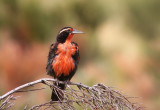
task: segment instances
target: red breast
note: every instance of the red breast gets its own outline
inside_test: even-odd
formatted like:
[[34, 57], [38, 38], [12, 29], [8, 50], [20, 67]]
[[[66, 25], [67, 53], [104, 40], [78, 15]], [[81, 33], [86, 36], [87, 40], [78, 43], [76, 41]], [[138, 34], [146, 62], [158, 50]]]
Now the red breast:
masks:
[[72, 55], [74, 55], [76, 51], [75, 45], [73, 43], [72, 45], [70, 41], [72, 37], [73, 36], [69, 36], [65, 43], [62, 43], [58, 44], [57, 49], [57, 53], [56, 51], [57, 56], [55, 56], [55, 58], [52, 64], [53, 68], [53, 70], [54, 70], [57, 77], [62, 75], [63, 73], [64, 75], [65, 76], [70, 75], [68, 74], [72, 71], [70, 70], [73, 70], [75, 66], [74, 61], [72, 57]]

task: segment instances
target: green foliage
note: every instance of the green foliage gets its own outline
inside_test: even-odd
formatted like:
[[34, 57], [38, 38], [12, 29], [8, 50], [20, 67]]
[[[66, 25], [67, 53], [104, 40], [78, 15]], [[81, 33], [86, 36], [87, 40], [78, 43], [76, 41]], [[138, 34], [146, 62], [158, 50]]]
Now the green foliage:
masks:
[[30, 35], [34, 38], [32, 39], [39, 40], [43, 40], [41, 41], [45, 40], [45, 37], [47, 37], [51, 31], [51, 28], [50, 28], [52, 24], [50, 22], [52, 21], [48, 18], [51, 17], [45, 12], [44, 11], [37, 3], [33, 2], [33, 3], [28, 4], [25, 8], [23, 12], [24, 12], [24, 15], [23, 16], [27, 23], [32, 34]]
[[146, 0], [148, 1], [144, 0], [140, 0], [142, 1], [136, 0], [129, 0], [129, 1], [127, 0], [128, 6], [130, 13], [129, 23], [131, 27], [133, 27], [134, 30], [144, 35], [144, 37], [148, 39], [152, 39], [156, 37], [159, 33], [160, 29], [159, 31], [160, 17], [160, 1], [156, 0]]
[[48, 37], [50, 37], [53, 33], [55, 37], [56, 36], [53, 30], [57, 30], [57, 28], [61, 28], [63, 26], [70, 26], [74, 22], [79, 25], [82, 25], [83, 27], [94, 28], [100, 23], [104, 20], [104, 15], [105, 15], [102, 8], [98, 5], [96, 1], [92, 1], [92, 3], [89, 2], [91, 1], [81, 1], [83, 2], [77, 1], [73, 1], [68, 4], [59, 3], [52, 5], [55, 6], [51, 9], [46, 11], [42, 8], [41, 4], [37, 1], [32, 1], [28, 2], [25, 4], [20, 4], [20, 0], [3, 0], [3, 1], [1, 5], [3, 6], [2, 10], [6, 12], [4, 18], [2, 13], [1, 15], [0, 20], [1, 27], [5, 26], [9, 27], [10, 30], [13, 36], [13, 38], [18, 39], [25, 39], [26, 41], [39, 40], [43, 41]]
[[73, 9], [71, 9], [73, 12], [77, 17], [78, 21], [84, 25], [85, 26], [89, 26], [87, 27], [93, 28], [97, 27], [99, 23], [100, 24], [103, 21], [106, 15], [106, 14], [100, 4], [98, 3], [94, 0], [93, 1], [87, 0], [88, 1], [76, 2], [74, 4], [73, 3], [71, 7], [73, 7]]

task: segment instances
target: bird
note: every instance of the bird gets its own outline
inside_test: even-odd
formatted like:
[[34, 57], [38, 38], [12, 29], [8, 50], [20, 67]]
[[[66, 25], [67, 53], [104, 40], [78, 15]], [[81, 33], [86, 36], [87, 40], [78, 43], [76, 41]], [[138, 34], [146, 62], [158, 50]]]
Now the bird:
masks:
[[[80, 57], [79, 52], [79, 48], [78, 44], [70, 40], [73, 38], [74, 34], [79, 34], [84, 32], [71, 28], [73, 27], [63, 27], [59, 32], [56, 38], [56, 42], [52, 44], [51, 44], [48, 56], [48, 59], [46, 67], [47, 74], [53, 77], [59, 81], [67, 82], [71, 80], [71, 79], [74, 75], [76, 72]], [[59, 93], [61, 92], [53, 89], [52, 92], [51, 99], [52, 101], [56, 101], [63, 100], [63, 93]], [[60, 89], [63, 90], [65, 90], [66, 87], [66, 83], [60, 83], [54, 82], [54, 85]]]

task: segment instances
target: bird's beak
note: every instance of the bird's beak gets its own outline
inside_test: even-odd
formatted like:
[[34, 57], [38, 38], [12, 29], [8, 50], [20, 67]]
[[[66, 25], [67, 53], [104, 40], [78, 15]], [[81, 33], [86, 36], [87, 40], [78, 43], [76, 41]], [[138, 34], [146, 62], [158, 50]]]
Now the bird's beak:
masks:
[[72, 34], [79, 34], [84, 33], [84, 32], [74, 29], [72, 32]]

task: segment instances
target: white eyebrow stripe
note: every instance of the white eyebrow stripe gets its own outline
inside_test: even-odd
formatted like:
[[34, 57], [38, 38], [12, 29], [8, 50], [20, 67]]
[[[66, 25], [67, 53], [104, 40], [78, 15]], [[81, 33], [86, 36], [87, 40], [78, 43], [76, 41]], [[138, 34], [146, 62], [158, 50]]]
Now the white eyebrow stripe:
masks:
[[64, 31], [69, 30], [71, 28], [67, 28], [62, 30], [59, 32], [59, 34], [63, 32]]

